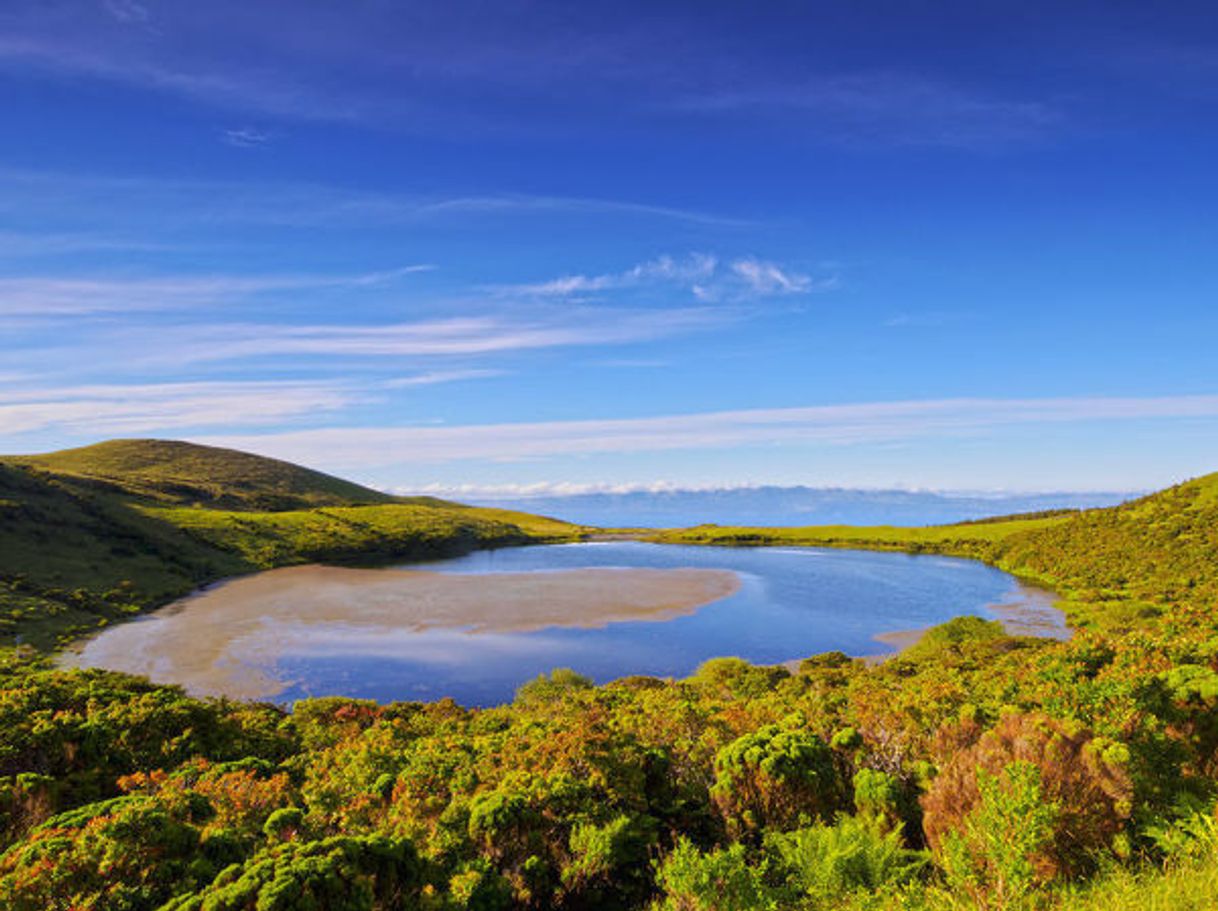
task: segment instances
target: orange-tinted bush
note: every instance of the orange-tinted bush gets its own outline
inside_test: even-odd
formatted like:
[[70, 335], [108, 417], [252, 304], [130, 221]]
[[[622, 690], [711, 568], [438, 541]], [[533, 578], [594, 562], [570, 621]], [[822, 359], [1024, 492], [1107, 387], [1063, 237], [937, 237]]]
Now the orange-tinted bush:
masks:
[[[966, 820], [980, 802], [979, 775], [1000, 776], [1011, 763], [1027, 762], [1038, 769], [1043, 800], [1057, 805], [1057, 816], [1050, 839], [1034, 860], [1042, 879], [1078, 873], [1094, 863], [1097, 853], [1111, 848], [1114, 838], [1122, 831], [1130, 812], [1132, 788], [1125, 766], [1129, 755], [1124, 747], [1038, 713], [1004, 715], [993, 729], [981, 735], [975, 742], [940, 758], [941, 770], [922, 799], [925, 832], [932, 851], [941, 852], [947, 832], [964, 830]], [[949, 735], [941, 743], [953, 741]]]

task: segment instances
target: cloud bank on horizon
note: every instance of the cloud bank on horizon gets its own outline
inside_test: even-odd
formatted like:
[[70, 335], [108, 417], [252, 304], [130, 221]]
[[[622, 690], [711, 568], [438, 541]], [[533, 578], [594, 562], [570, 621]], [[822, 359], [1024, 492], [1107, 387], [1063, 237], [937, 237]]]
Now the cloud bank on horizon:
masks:
[[648, 486], [666, 477], [690, 486], [781, 484], [1083, 490], [1144, 489], [1218, 468], [1218, 373], [1214, 361], [1218, 191], [1211, 165], [1218, 143], [1218, 19], [1189, 4], [1079, 6], [1004, 4], [923, 12], [829, 4], [801, 8], [533, 2], [518, 8], [465, 3], [315, 5], [157, 0], [13, 0], [0, 8], [0, 69], [7, 124], [0, 154], [0, 451], [31, 452], [119, 436], [170, 436], [234, 445], [346, 473], [387, 488]]

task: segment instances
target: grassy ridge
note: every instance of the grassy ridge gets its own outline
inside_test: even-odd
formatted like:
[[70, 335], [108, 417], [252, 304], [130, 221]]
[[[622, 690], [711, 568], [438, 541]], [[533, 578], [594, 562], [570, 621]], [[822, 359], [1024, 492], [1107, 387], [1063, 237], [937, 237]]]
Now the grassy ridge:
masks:
[[762, 546], [783, 545], [852, 548], [909, 552], [928, 552], [962, 554], [983, 554], [1013, 535], [1046, 529], [1067, 521], [1072, 514], [1061, 514], [1048, 517], [999, 519], [949, 525], [913, 527], [893, 526], [856, 526], [748, 527], [707, 525], [661, 532], [648, 538], [661, 543], [710, 544], [725, 546]]
[[397, 498], [297, 466], [232, 451], [164, 441], [117, 441], [60, 453], [0, 459], [0, 639], [50, 647], [64, 637], [163, 603], [215, 578], [301, 562], [424, 558], [457, 554], [481, 547], [576, 538], [582, 530], [564, 522], [503, 510], [473, 508], [432, 498]]
[[286, 462], [222, 448], [201, 446], [177, 441], [132, 439], [109, 441], [85, 447], [32, 456], [10, 457], [6, 461], [13, 465], [30, 467], [61, 477], [95, 482], [99, 487], [152, 500], [213, 508], [278, 510], [341, 505], [387, 503], [396, 500], [390, 495]]

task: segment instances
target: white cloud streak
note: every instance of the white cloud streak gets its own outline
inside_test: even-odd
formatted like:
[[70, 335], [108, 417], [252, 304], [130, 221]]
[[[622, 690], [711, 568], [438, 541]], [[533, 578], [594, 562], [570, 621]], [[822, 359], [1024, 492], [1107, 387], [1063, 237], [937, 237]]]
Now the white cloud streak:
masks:
[[712, 278], [719, 264], [715, 257], [704, 254], [692, 254], [681, 260], [666, 255], [637, 265], [623, 272], [591, 276], [578, 274], [569, 275], [538, 283], [499, 286], [497, 290], [504, 294], [548, 297], [567, 297], [594, 292], [635, 287], [649, 283], [666, 283], [689, 285]]
[[270, 133], [248, 127], [226, 129], [222, 134], [222, 140], [227, 144], [234, 147], [246, 149], [264, 147], [272, 138]]
[[486, 379], [505, 375], [505, 371], [494, 369], [467, 369], [457, 370], [435, 371], [391, 379], [381, 384], [384, 388], [393, 389], [429, 386], [478, 379]]
[[601, 293], [658, 285], [682, 287], [700, 301], [740, 302], [745, 299], [831, 291], [841, 286], [837, 275], [816, 279], [773, 262], [750, 257], [734, 260], [724, 269], [716, 256], [695, 253], [682, 258], [664, 256], [642, 263], [622, 272], [592, 275], [570, 274], [543, 282], [499, 286], [491, 290], [499, 294], [545, 298], [582, 298]]
[[178, 246], [157, 242], [131, 239], [105, 234], [0, 231], [0, 257], [32, 257], [94, 252], [155, 252], [177, 250]]
[[355, 326], [331, 325], [218, 324], [116, 334], [113, 344], [121, 350], [134, 352], [128, 356], [142, 365], [180, 365], [284, 357], [428, 358], [501, 354], [551, 348], [612, 345], [655, 340], [724, 325], [732, 316], [712, 308], [692, 307], [657, 310], [591, 307], [535, 312], [479, 315], [403, 323]]
[[0, 316], [55, 316], [136, 311], [170, 310], [211, 305], [268, 293], [336, 288], [356, 289], [385, 284], [403, 276], [433, 268], [427, 265], [413, 265], [397, 269], [351, 275], [229, 275], [173, 276], [141, 278], [76, 277], [20, 277], [0, 278]]
[[[8, 389], [0, 393], [0, 434], [17, 435], [45, 430], [106, 435], [240, 425], [273, 426], [370, 401], [392, 391], [497, 377], [505, 372], [497, 370], [470, 369], [427, 372], [385, 380], [362, 381], [346, 380], [259, 380], [110, 384]], [[29, 383], [29, 376], [0, 374], [0, 382]]]
[[141, 25], [149, 22], [151, 18], [150, 11], [145, 5], [134, 0], [104, 0], [103, 6], [110, 15], [116, 20], [123, 23]]
[[0, 433], [15, 435], [50, 429], [82, 434], [111, 435], [173, 431], [188, 428], [245, 425], [274, 425], [285, 420], [334, 411], [359, 401], [357, 392], [338, 384], [326, 382], [205, 382], [132, 385], [94, 385], [4, 393], [0, 403]]
[[1027, 399], [947, 399], [750, 410], [621, 419], [435, 427], [327, 429], [254, 436], [197, 437], [198, 442], [215, 443], [334, 469], [465, 460], [518, 460], [601, 453], [626, 453], [781, 444], [821, 444], [838, 445], [897, 441], [920, 438], [947, 438], [1013, 426], [1078, 422], [1218, 418], [1218, 395], [1128, 398], [1078, 397]]
[[815, 282], [811, 276], [787, 270], [775, 263], [751, 258], [734, 261], [731, 265], [732, 271], [743, 280], [752, 291], [760, 295], [785, 294], [800, 294], [812, 292], [833, 290], [839, 286], [839, 280], [835, 275]]
[[95, 224], [130, 224], [146, 213], [152, 230], [162, 233], [167, 225], [186, 231], [227, 223], [298, 227], [323, 227], [329, 230], [426, 223], [444, 220], [513, 216], [570, 216], [643, 218], [731, 228], [755, 226], [756, 222], [727, 215], [629, 200], [509, 193], [441, 197], [384, 192], [368, 192], [334, 185], [267, 181], [181, 180], [141, 177], [130, 177], [0, 168], [0, 212], [88, 221]]
[[1045, 136], [1062, 125], [1062, 113], [1048, 103], [991, 97], [954, 84], [931, 80], [908, 72], [861, 72], [765, 85], [709, 91], [677, 100], [672, 106], [678, 110], [705, 115], [739, 114], [770, 117], [787, 129], [815, 131], [820, 137], [851, 144], [886, 144], [964, 148], [983, 148], [1025, 144]]

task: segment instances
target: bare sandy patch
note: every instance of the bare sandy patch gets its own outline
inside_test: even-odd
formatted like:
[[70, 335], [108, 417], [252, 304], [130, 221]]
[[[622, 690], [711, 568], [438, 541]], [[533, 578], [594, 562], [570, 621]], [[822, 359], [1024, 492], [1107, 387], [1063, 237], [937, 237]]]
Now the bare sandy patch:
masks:
[[276, 659], [301, 644], [325, 636], [327, 630], [359, 631], [385, 637], [437, 629], [459, 629], [471, 634], [528, 632], [556, 626], [594, 628], [625, 621], [664, 621], [735, 593], [741, 583], [733, 571], [697, 569], [618, 569], [596, 568], [562, 571], [468, 575], [381, 569], [356, 569], [313, 565], [274, 570], [218, 584], [138, 620], [105, 631], [65, 657], [67, 665], [106, 668], [148, 676], [156, 682], [178, 684], [195, 695], [223, 695], [235, 698], [271, 698], [291, 684], [277, 673]]

